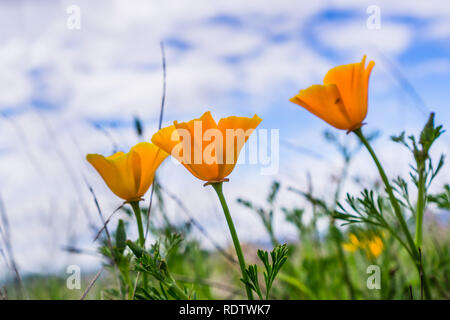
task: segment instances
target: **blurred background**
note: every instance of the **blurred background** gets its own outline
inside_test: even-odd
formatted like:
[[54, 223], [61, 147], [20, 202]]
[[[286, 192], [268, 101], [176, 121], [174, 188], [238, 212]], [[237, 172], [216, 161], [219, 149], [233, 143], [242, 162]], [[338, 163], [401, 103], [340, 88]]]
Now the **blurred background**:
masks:
[[[101, 1], [36, 1], [0, 0], [0, 191], [1, 209], [8, 220], [13, 252], [21, 275], [55, 273], [64, 274], [68, 265], [79, 265], [83, 273], [96, 272], [101, 264], [93, 239], [102, 224], [88, 186], [92, 187], [105, 217], [110, 215], [121, 203], [106, 187], [101, 179], [85, 160], [86, 153], [110, 154], [117, 150], [127, 151], [138, 141], [149, 141], [158, 126], [163, 84], [160, 42], [164, 42], [167, 65], [167, 91], [163, 125], [169, 125], [174, 120], [189, 120], [210, 109], [216, 119], [232, 115], [251, 116], [256, 113], [263, 119], [260, 128], [279, 129], [279, 170], [273, 175], [260, 175], [261, 165], [243, 165], [236, 168], [224, 187], [241, 241], [261, 245], [268, 243], [267, 234], [254, 213], [235, 202], [238, 196], [257, 202], [264, 201], [273, 180], [282, 184], [278, 200], [286, 206], [302, 205], [303, 199], [286, 189], [290, 186], [304, 191], [312, 186], [317, 194], [333, 197], [330, 182], [343, 165], [336, 148], [325, 141], [323, 133], [327, 128], [343, 141], [355, 142], [354, 137], [334, 129], [288, 100], [301, 89], [321, 82], [328, 69], [339, 64], [359, 62], [364, 54], [376, 62], [370, 82], [369, 111], [364, 131], [380, 133], [375, 148], [391, 176], [401, 174], [406, 178], [411, 155], [389, 140], [389, 136], [404, 131], [416, 134], [422, 127], [430, 111], [436, 112], [436, 122], [448, 128], [450, 117], [450, 7], [446, 1], [295, 1], [291, 0], [211, 1]], [[212, 188], [205, 188], [181, 166], [167, 160], [160, 168], [158, 177], [163, 187], [183, 200], [184, 204], [218, 244], [228, 246], [229, 238], [224, 218]], [[362, 150], [350, 167], [350, 176], [373, 181], [378, 176], [366, 152]], [[286, 223], [282, 213], [275, 211], [274, 232], [281, 242], [296, 239], [296, 228]], [[175, 224], [188, 220], [175, 202], [167, 199], [167, 217]], [[434, 155], [449, 153], [449, 136], [445, 134], [434, 146]], [[433, 185], [439, 188], [448, 181], [450, 170], [447, 164]], [[197, 230], [192, 230], [205, 248], [212, 248], [211, 241]], [[11, 276], [2, 255], [0, 259], [0, 279]], [[134, 124], [137, 117], [145, 129], [141, 138], [137, 135]], [[448, 224], [448, 212], [436, 211], [437, 217]], [[82, 249], [84, 254], [67, 253], [66, 246]], [[79, 29], [70, 21], [79, 8]], [[356, 191], [355, 183], [350, 179], [343, 190]], [[161, 216], [154, 214], [152, 224], [161, 223]], [[110, 223], [114, 226], [118, 217], [127, 218], [120, 212]]]

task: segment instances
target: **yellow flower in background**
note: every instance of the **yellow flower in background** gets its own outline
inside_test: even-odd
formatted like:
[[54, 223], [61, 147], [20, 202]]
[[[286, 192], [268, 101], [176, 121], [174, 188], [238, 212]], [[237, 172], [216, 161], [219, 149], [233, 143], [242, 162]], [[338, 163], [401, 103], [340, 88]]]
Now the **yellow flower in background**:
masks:
[[362, 126], [367, 113], [368, 90], [369, 78], [375, 63], [371, 61], [365, 66], [366, 57], [365, 54], [361, 62], [336, 67], [328, 71], [324, 78], [323, 85], [313, 85], [306, 89], [300, 91], [297, 95], [290, 99], [290, 101], [303, 107], [332, 126], [338, 129], [352, 131]]
[[359, 247], [360, 243], [357, 237], [355, 236], [357, 235], [351, 234], [350, 233], [349, 238], [350, 240], [353, 245], [357, 247], [358, 245]]
[[360, 242], [356, 236], [353, 233], [349, 234], [349, 238], [350, 242], [342, 244], [345, 250], [350, 252], [354, 252], [359, 248], [360, 244]]
[[380, 236], [376, 235], [370, 235], [368, 234], [362, 235], [358, 238], [355, 234], [351, 233], [349, 235], [349, 242], [343, 243], [343, 249], [349, 252], [354, 252], [359, 249], [364, 251], [369, 259], [377, 258], [383, 252], [384, 246], [383, 242]]
[[343, 246], [344, 250], [348, 251], [349, 252], [354, 252], [359, 248], [351, 243], [344, 243]]
[[234, 116], [223, 118], [217, 123], [212, 117], [210, 112], [205, 112], [200, 118], [192, 120], [188, 122], [180, 122], [174, 121], [174, 125], [162, 129], [153, 135], [152, 140], [153, 143], [174, 157], [188, 169], [198, 179], [212, 183], [216, 182], [227, 181], [226, 177], [231, 174], [235, 166], [241, 150], [244, 145], [253, 131], [259, 124], [262, 120], [256, 115], [251, 118]]
[[153, 181], [155, 172], [159, 166], [168, 155], [167, 153], [151, 143], [143, 142], [133, 146], [128, 153], [118, 152], [108, 157], [97, 154], [88, 154], [86, 158], [89, 163], [94, 167], [101, 176], [111, 191], [119, 197], [129, 202], [135, 201], [139, 201], [149, 188]]
[[376, 236], [376, 237], [369, 241], [368, 246], [369, 250], [367, 254], [375, 258], [379, 256], [382, 252], [384, 248], [383, 242], [382, 241], [380, 237]]

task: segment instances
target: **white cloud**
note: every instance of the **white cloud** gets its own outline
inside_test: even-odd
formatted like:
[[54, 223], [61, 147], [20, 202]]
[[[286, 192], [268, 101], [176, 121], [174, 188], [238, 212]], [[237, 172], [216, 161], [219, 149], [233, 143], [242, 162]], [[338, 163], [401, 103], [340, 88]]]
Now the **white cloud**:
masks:
[[445, 40], [448, 40], [450, 37], [450, 23], [447, 17], [431, 22], [429, 27], [424, 30], [423, 32], [427, 37]]
[[379, 50], [386, 54], [393, 55], [397, 55], [405, 51], [411, 43], [412, 39], [412, 31], [409, 27], [397, 24], [383, 22], [380, 29], [368, 29], [364, 21], [359, 22], [354, 22], [342, 23], [338, 25], [334, 24], [324, 24], [320, 26], [317, 31], [317, 36], [324, 46], [346, 52], [361, 52]]
[[418, 78], [424, 78], [432, 76], [443, 75], [448, 75], [450, 72], [450, 60], [438, 58], [439, 59], [431, 59], [412, 66], [406, 69], [406, 73], [409, 79], [411, 77]]

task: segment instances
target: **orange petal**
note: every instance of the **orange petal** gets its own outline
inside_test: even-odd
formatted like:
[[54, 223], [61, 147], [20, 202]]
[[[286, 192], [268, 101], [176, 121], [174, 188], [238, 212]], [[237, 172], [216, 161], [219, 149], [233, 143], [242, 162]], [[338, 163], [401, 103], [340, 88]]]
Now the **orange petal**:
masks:
[[101, 176], [111, 191], [124, 200], [128, 200], [134, 198], [136, 194], [135, 182], [135, 178], [133, 174], [133, 164], [128, 155], [121, 152], [119, 152], [109, 157], [105, 157], [98, 154], [88, 154], [86, 158]]
[[223, 139], [223, 156], [221, 164], [219, 166], [219, 179], [222, 179], [228, 176], [233, 170], [235, 166], [242, 148], [255, 128], [259, 125], [262, 120], [255, 114], [253, 118], [233, 116], [221, 119], [217, 125], [222, 133]]
[[373, 61], [369, 62], [367, 70], [365, 67], [366, 56], [365, 55], [360, 63], [356, 63], [339, 66], [329, 70], [324, 79], [324, 84], [335, 84], [338, 88], [348, 114], [350, 116], [352, 127], [354, 127], [361, 124], [367, 114], [368, 81], [372, 69], [374, 65]]
[[140, 182], [137, 190], [137, 194], [140, 198], [146, 193], [153, 181], [156, 170], [168, 155], [165, 151], [159, 148], [155, 145], [147, 142], [141, 142], [134, 146], [130, 151], [138, 154], [140, 161], [140, 170], [139, 174], [140, 178]]
[[180, 143], [180, 138], [178, 134], [174, 125], [172, 125], [161, 129], [153, 135], [151, 140], [153, 144], [154, 144], [169, 154], [172, 154], [173, 149]]
[[[188, 136], [184, 136], [180, 137], [174, 125], [172, 125], [161, 129], [156, 133], [152, 137], [151, 142], [172, 156], [176, 159], [182, 164], [195, 176], [200, 179], [202, 179], [198, 174], [191, 169], [186, 163], [191, 161], [190, 156], [191, 150], [184, 150], [184, 144], [188, 143], [190, 149], [191, 144], [190, 139], [190, 132]], [[188, 161], [183, 158], [186, 156], [188, 156]], [[189, 141], [185, 142], [184, 139], [189, 139]], [[190, 154], [186, 155], [186, 152]]]
[[[187, 131], [190, 135], [190, 156], [183, 159], [187, 160], [182, 162], [189, 171], [195, 176], [200, 179], [206, 181], [216, 180], [218, 177], [218, 166], [217, 162], [208, 164], [203, 160], [203, 152], [210, 142], [204, 140], [203, 138], [206, 131], [210, 129], [218, 129], [218, 127], [210, 112], [205, 112], [200, 118], [191, 120], [192, 121], [179, 123], [174, 120], [174, 125], [176, 128], [179, 135], [184, 137]], [[187, 149], [182, 151], [188, 153]]]
[[342, 98], [336, 85], [332, 84], [328, 84], [326, 85], [313, 85], [306, 89], [300, 91], [297, 95], [290, 99], [290, 101], [303, 107], [307, 110], [336, 128], [349, 130], [353, 126], [350, 117], [345, 108]]

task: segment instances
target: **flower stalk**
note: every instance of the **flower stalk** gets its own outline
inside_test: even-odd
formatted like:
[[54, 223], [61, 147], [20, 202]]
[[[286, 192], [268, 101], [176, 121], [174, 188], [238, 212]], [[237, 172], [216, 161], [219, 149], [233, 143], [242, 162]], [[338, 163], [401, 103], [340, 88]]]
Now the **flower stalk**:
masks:
[[406, 239], [411, 250], [414, 254], [415, 258], [418, 258], [417, 251], [412, 237], [405, 220], [401, 212], [401, 208], [397, 199], [394, 195], [392, 187], [383, 168], [370, 144], [363, 134], [360, 127], [353, 131], [357, 136], [366, 148], [370, 154], [376, 165], [387, 192], [392, 206], [395, 214], [405, 235]]
[[236, 230], [229, 210], [222, 190], [223, 182], [219, 182], [215, 183], [211, 183], [211, 185], [217, 193], [220, 202], [223, 209], [224, 213], [230, 232], [233, 242], [237, 256], [241, 271], [243, 279], [245, 283], [246, 288], [247, 296], [249, 300], [253, 300], [253, 295], [251, 289], [248, 284], [247, 277], [245, 270], [246, 270], [246, 265]]
[[146, 247], [145, 246], [145, 239], [143, 229], [142, 217], [140, 208], [139, 203], [138, 201], [131, 201], [130, 204], [132, 208], [136, 218], [138, 230], [139, 238], [139, 243], [142, 248]]
[[179, 287], [174, 279], [170, 276], [170, 279], [165, 283], [168, 289], [173, 290], [177, 295], [177, 296], [183, 300], [190, 300], [189, 296]]
[[[141, 212], [139, 204], [139, 201], [131, 201], [130, 204], [132, 208], [135, 215], [138, 229], [140, 247], [144, 250], [145, 250], [145, 239]], [[148, 280], [147, 276], [144, 272], [142, 281], [143, 283], [143, 288], [147, 290], [147, 286]]]
[[[388, 194], [390, 202], [394, 211], [395, 215], [406, 238], [407, 244], [407, 248], [406, 248], [415, 264], [421, 278], [421, 281], [426, 298], [431, 300], [431, 295], [429, 290], [427, 278], [422, 263], [421, 249], [416, 245], [401, 211], [400, 205], [393, 192], [393, 189], [382, 166], [370, 144], [362, 132], [360, 128], [353, 130], [353, 131], [357, 136], [369, 152], [377, 167], [381, 178], [385, 186], [386, 191]], [[418, 211], [419, 209], [419, 202], [423, 201], [424, 180], [421, 187], [419, 183], [419, 188]], [[416, 225], [420, 232], [422, 231], [422, 221], [417, 220]], [[423, 218], [423, 205], [422, 203], [421, 214]], [[422, 180], [423, 178], [423, 171], [422, 173]], [[420, 193], [422, 188], [422, 195]]]
[[424, 163], [420, 163], [418, 169], [418, 196], [416, 208], [416, 224], [415, 243], [418, 248], [422, 248], [423, 231], [422, 230], [425, 205], [425, 172]]

